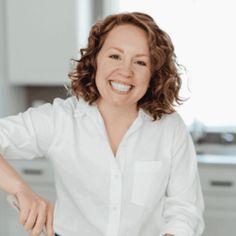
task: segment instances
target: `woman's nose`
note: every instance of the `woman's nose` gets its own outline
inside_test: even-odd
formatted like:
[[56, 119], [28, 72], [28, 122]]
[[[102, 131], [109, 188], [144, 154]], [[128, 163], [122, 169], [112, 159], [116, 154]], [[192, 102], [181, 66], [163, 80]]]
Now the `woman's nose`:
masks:
[[127, 77], [131, 77], [133, 75], [132, 66], [131, 62], [129, 61], [123, 61], [120, 66], [119, 71], [122, 76]]

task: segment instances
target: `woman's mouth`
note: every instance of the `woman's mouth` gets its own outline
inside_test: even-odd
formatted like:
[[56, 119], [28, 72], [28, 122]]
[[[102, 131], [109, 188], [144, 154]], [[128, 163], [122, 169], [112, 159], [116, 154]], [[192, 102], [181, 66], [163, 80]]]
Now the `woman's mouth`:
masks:
[[113, 89], [118, 92], [124, 94], [128, 93], [134, 86], [130, 84], [126, 84], [122, 83], [115, 81], [117, 82], [113, 81], [109, 81], [110, 84]]

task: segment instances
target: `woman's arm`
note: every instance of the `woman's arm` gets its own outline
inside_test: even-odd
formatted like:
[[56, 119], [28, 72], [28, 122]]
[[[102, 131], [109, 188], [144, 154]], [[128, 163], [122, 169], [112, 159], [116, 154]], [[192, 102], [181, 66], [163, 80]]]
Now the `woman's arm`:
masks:
[[54, 124], [54, 110], [52, 104], [45, 104], [36, 108], [30, 108], [26, 111], [17, 115], [0, 119], [0, 188], [16, 197], [19, 203], [20, 210], [19, 217], [20, 222], [26, 230], [32, 230], [31, 235], [38, 235], [42, 229], [45, 224], [46, 226], [47, 236], [53, 235], [53, 226], [52, 228], [54, 206], [44, 199], [33, 192], [31, 188], [15, 170], [8, 164], [7, 159], [19, 159], [31, 160], [38, 157], [45, 157], [52, 140]]
[[171, 151], [172, 157], [171, 162], [171, 166], [164, 204], [163, 215], [165, 222], [161, 230], [161, 235], [165, 235], [167, 233], [177, 236], [199, 236], [203, 233], [204, 225], [203, 216], [204, 204], [198, 171], [197, 160], [193, 143], [186, 127], [181, 119], [179, 119], [178, 124], [175, 129], [173, 138]]
[[12, 168], [4, 158], [0, 155], [0, 188], [4, 191], [9, 193], [15, 195], [19, 192], [30, 189], [29, 188], [29, 187], [19, 174]]
[[26, 231], [31, 230], [33, 235], [37, 235], [41, 232], [44, 225], [46, 225], [46, 229], [48, 233], [48, 235], [53, 236], [53, 218], [54, 206], [50, 203], [45, 200], [32, 191], [30, 187], [16, 171], [12, 168], [4, 158], [0, 154], [0, 187], [3, 191], [7, 192], [16, 196], [19, 202], [20, 210], [19, 221], [24, 227]]

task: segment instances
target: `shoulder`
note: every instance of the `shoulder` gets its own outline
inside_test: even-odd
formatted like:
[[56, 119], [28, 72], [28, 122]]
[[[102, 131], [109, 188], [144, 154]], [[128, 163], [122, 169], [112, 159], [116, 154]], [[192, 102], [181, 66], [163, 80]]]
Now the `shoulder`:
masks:
[[170, 138], [182, 136], [188, 136], [189, 134], [188, 128], [187, 127], [183, 119], [179, 113], [175, 111], [174, 113], [168, 114], [163, 115], [161, 119], [159, 120], [154, 121], [154, 127], [157, 127], [156, 131], [157, 130], [158, 130], [164, 135], [169, 137]]
[[144, 132], [148, 134], [148, 135], [160, 137], [164, 140], [169, 140], [166, 142], [172, 142], [170, 141], [174, 139], [174, 137], [178, 137], [180, 135], [187, 135], [188, 131], [186, 126], [182, 118], [178, 112], [172, 112], [174, 113], [162, 115], [161, 119], [160, 119], [153, 121], [153, 119], [149, 116], [145, 115], [144, 124], [142, 127], [143, 131], [141, 132]]
[[177, 112], [175, 112], [169, 115], [166, 115], [166, 117], [163, 117], [165, 121], [165, 131], [171, 135], [171, 137], [173, 137], [174, 142], [181, 142], [183, 143], [188, 141], [191, 136], [187, 126], [184, 121], [180, 114]]
[[73, 96], [66, 99], [57, 98], [53, 100], [52, 107], [56, 114], [57, 113], [63, 113], [63, 114], [75, 116], [75, 117], [82, 116], [88, 112], [91, 108], [92, 106], [82, 98], [80, 97], [78, 98], [74, 96]]
[[185, 122], [183, 120], [179, 113], [175, 111], [176, 112], [174, 112], [170, 114], [164, 114], [159, 120], [153, 121], [153, 124], [156, 126], [160, 126], [164, 128], [171, 129], [186, 128]]
[[22, 116], [25, 120], [30, 120], [33, 122], [41, 123], [52, 122], [59, 117], [61, 117], [65, 115], [66, 114], [73, 114], [76, 104], [76, 98], [72, 97], [66, 98], [68, 99], [55, 98], [52, 103], [46, 103], [37, 107], [31, 107], [24, 112], [19, 114], [18, 116]]
[[56, 98], [53, 100], [52, 107], [55, 109], [62, 109], [66, 111], [71, 111], [75, 110], [78, 103], [78, 99], [76, 97], [72, 96], [70, 97], [69, 97], [65, 99], [60, 98]]
[[176, 126], [185, 125], [185, 124], [180, 114], [176, 111], [171, 114], [169, 114], [163, 115], [163, 122], [173, 126]]
[[59, 98], [55, 98], [52, 103], [47, 103], [34, 109], [33, 107], [33, 111], [40, 114], [54, 115], [61, 114], [73, 115], [75, 110], [77, 106], [78, 100], [76, 97], [72, 96], [65, 99]]

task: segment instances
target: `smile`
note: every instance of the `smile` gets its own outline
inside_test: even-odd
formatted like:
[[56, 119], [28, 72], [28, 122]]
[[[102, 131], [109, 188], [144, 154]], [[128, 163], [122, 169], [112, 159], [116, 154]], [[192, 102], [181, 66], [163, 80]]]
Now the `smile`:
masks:
[[133, 87], [133, 85], [127, 84], [122, 83], [113, 81], [109, 81], [110, 84], [113, 89], [118, 92], [124, 94], [124, 93], [128, 93]]

